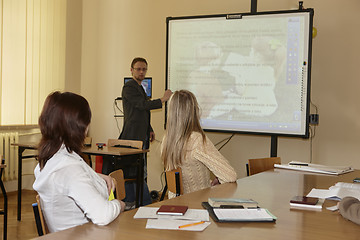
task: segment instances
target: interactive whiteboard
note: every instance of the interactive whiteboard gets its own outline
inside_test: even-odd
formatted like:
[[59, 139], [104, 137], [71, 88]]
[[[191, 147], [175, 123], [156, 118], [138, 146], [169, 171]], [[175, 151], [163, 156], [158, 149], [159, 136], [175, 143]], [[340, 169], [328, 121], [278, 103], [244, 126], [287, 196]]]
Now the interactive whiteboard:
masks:
[[201, 108], [201, 124], [205, 131], [213, 131], [234, 132], [305, 137], [309, 137], [309, 116], [311, 53], [312, 39], [313, 9], [302, 10], [235, 14], [227, 14], [206, 16], [172, 17], [167, 17], [167, 70], [166, 74], [167, 88], [173, 91], [183, 89], [191, 90], [196, 96]]

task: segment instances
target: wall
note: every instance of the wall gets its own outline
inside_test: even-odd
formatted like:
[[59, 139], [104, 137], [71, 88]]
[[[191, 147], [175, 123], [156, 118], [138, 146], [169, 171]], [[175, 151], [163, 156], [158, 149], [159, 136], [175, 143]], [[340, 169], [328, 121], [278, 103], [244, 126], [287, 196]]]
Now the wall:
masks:
[[[166, 16], [202, 15], [206, 14], [250, 12], [250, 0], [229, 0], [220, 2], [215, 0], [185, 0], [181, 1], [167, 0], [155, 0], [151, 1], [135, 0], [83, 0], [81, 78], [81, 92], [90, 102], [94, 116], [92, 122], [90, 132], [94, 142], [105, 142], [109, 138], [117, 138], [120, 133], [114, 118], [113, 100], [120, 95], [124, 76], [130, 76], [130, 63], [134, 56], [143, 56], [149, 61], [148, 76], [152, 76], [154, 82], [153, 97], [161, 97], [165, 86]], [[360, 116], [360, 109], [355, 105], [360, 101], [356, 90], [360, 88], [360, 81], [356, 81], [359, 75], [360, 46], [356, 42], [359, 37], [360, 17], [357, 13], [360, 9], [360, 0], [334, 0], [322, 1], [308, 0], [304, 2], [304, 7], [314, 8], [315, 12], [314, 25], [319, 32], [313, 42], [312, 89], [312, 101], [319, 109], [320, 123], [316, 130], [316, 134], [312, 142], [312, 162], [333, 165], [351, 165], [360, 169], [360, 163], [357, 159], [360, 154], [360, 124], [357, 120]], [[248, 158], [265, 157], [270, 156], [270, 137], [236, 134], [221, 152], [237, 170], [239, 177], [245, 177], [245, 163]], [[311, 161], [311, 140], [279, 137], [278, 154], [284, 163], [294, 160], [303, 161]], [[159, 142], [151, 144], [148, 163], [149, 181], [150, 189], [161, 189], [160, 177], [162, 166], [160, 161]], [[267, 11], [293, 9], [298, 7], [298, 1], [288, 0], [258, 0], [258, 11]], [[157, 140], [161, 141], [164, 121], [164, 109], [152, 111], [152, 125], [156, 133]], [[208, 133], [209, 138], [215, 143], [231, 135], [220, 133]], [[122, 121], [118, 118], [118, 127], [122, 129]]]
[[67, 14], [66, 33], [66, 45], [65, 80], [65, 89], [68, 91], [74, 92], [79, 94], [81, 85], [81, 64], [82, 36], [82, 0], [67, 0], [66, 10]]

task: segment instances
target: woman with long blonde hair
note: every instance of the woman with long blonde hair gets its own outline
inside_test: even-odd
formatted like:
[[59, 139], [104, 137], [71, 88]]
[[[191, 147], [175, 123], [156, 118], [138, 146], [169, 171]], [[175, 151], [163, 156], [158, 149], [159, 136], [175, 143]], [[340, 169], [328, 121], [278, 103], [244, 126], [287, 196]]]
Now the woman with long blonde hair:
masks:
[[[195, 95], [189, 91], [185, 90], [179, 90], [174, 93], [169, 101], [167, 119], [167, 127], [162, 144], [161, 158], [167, 171], [175, 169], [180, 167], [182, 172], [183, 188], [184, 194], [207, 188], [218, 183], [235, 182], [237, 178], [236, 172], [226, 159], [222, 156], [212, 143], [206, 136], [200, 125], [200, 110]], [[210, 176], [210, 171], [217, 177], [211, 183]], [[169, 198], [174, 197], [174, 193], [170, 193]]]

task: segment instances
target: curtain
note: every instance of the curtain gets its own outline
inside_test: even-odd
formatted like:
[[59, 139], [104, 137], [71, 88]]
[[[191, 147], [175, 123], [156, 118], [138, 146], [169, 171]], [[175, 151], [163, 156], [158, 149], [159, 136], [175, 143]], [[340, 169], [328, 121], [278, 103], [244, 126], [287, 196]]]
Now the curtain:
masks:
[[65, 83], [65, 62], [66, 18], [66, 0], [0, 0], [1, 4], [0, 19], [1, 30], [0, 35], [1, 44], [0, 65], [0, 81], [1, 87], [0, 110], [0, 125], [24, 125], [37, 124], [39, 115], [46, 97], [50, 92], [57, 90], [63, 91]]

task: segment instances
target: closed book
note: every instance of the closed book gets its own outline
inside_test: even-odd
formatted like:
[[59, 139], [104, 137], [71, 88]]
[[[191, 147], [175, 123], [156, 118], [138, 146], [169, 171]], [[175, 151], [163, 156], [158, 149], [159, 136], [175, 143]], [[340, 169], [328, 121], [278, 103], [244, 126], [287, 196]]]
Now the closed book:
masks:
[[220, 207], [227, 208], [235, 207], [252, 208], [256, 208], [258, 207], [258, 203], [255, 201], [251, 199], [231, 198], [209, 198], [208, 201], [209, 205], [216, 208], [217, 207], [222, 208]]
[[301, 204], [311, 205], [315, 205], [317, 204], [319, 200], [318, 198], [302, 196], [297, 196], [293, 197], [290, 201], [290, 203]]
[[313, 199], [307, 199], [301, 203], [301, 201], [296, 201], [296, 199], [291, 201], [290, 202], [290, 208], [293, 209], [309, 210], [313, 210], [320, 211], [322, 210], [322, 206], [324, 202], [324, 199], [321, 199], [315, 198], [315, 200]]
[[186, 212], [188, 208], [188, 206], [174, 205], [163, 205], [157, 210], [157, 214], [162, 215], [184, 215]]

